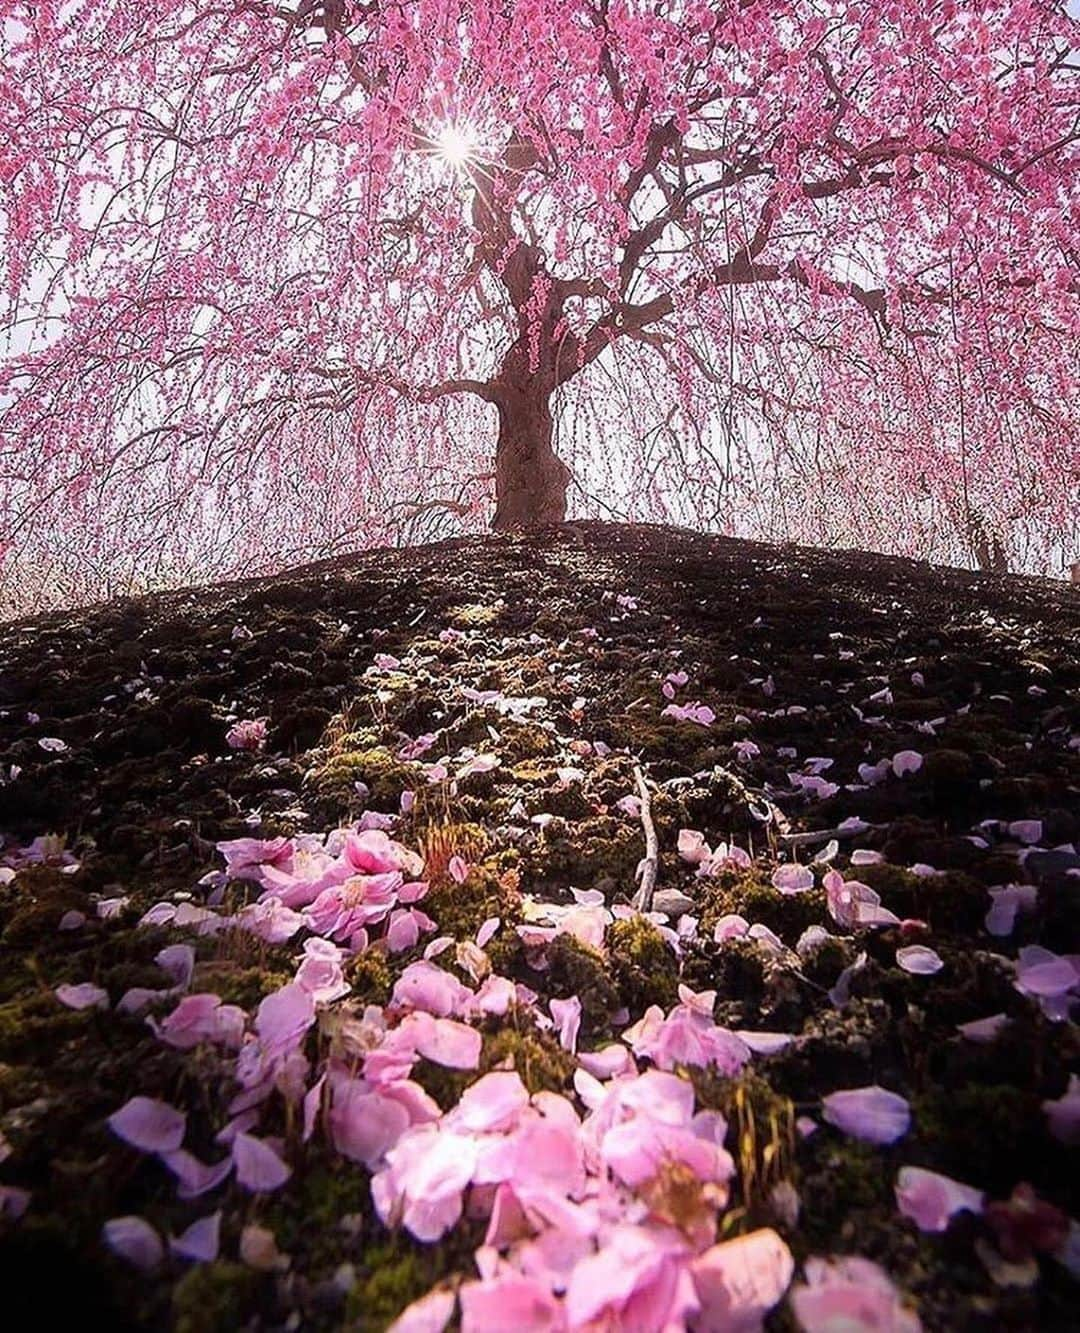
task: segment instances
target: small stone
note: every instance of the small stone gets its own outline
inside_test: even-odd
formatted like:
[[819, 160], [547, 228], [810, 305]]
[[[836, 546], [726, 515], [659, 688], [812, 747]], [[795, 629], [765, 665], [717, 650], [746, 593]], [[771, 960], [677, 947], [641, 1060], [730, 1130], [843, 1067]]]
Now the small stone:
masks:
[[677, 917], [692, 912], [695, 907], [694, 900], [680, 890], [668, 888], [656, 890], [653, 900], [653, 910], [671, 917]]

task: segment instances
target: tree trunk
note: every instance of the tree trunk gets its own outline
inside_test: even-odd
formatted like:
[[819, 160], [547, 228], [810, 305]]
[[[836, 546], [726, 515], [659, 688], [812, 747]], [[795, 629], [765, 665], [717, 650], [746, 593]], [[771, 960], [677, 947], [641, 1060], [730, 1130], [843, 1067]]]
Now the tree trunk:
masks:
[[525, 386], [501, 384], [495, 399], [500, 419], [495, 462], [496, 509], [492, 525], [495, 530], [514, 528], [535, 528], [564, 522], [566, 515], [566, 493], [571, 473], [554, 452], [550, 393], [542, 383], [531, 377]]

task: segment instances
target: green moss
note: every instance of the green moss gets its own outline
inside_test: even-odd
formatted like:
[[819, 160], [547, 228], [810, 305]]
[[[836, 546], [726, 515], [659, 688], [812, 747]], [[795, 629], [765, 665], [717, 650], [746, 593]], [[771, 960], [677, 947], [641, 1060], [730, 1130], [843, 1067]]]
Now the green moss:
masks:
[[362, 1168], [347, 1160], [315, 1155], [320, 1152], [330, 1153], [329, 1149], [310, 1144], [303, 1167], [295, 1173], [288, 1190], [272, 1200], [263, 1223], [274, 1235], [278, 1249], [292, 1258], [295, 1267], [314, 1277], [328, 1274], [350, 1255], [351, 1238], [342, 1225], [343, 1218], [369, 1215], [371, 1211], [370, 1176]]
[[[572, 827], [561, 818], [549, 824], [528, 862], [527, 882], [529, 886], [590, 887], [602, 880], [609, 881], [629, 895], [633, 888], [635, 870], [644, 852], [641, 829], [609, 816], [576, 817], [573, 811], [591, 813], [579, 786], [575, 785], [562, 794], [573, 808], [566, 817], [577, 819]], [[556, 814], [565, 811], [566, 806], [545, 796], [545, 811]]]
[[700, 932], [708, 937], [719, 918], [729, 914], [743, 915], [751, 924], [764, 924], [792, 948], [805, 929], [826, 919], [826, 902], [824, 890], [817, 888], [798, 894], [782, 894], [770, 884], [755, 878], [751, 872], [741, 873], [727, 872], [720, 876], [705, 896], [700, 919]]
[[464, 883], [458, 884], [449, 880], [432, 889], [422, 903], [423, 908], [438, 924], [440, 933], [462, 940], [473, 939], [481, 924], [490, 917], [499, 917], [502, 923], [501, 936], [512, 930], [512, 924], [520, 918], [521, 899], [516, 887], [516, 875], [512, 869], [500, 872], [495, 865], [484, 864], [472, 866]]
[[352, 797], [356, 782], [361, 781], [370, 789], [372, 803], [379, 808], [397, 804], [403, 790], [411, 788], [416, 782], [418, 770], [414, 764], [400, 761], [386, 747], [376, 746], [362, 749], [336, 748], [308, 772], [306, 782], [319, 797]]
[[214, 1263], [196, 1265], [180, 1278], [173, 1290], [174, 1333], [232, 1333], [245, 1324], [253, 1312], [257, 1296], [258, 1276], [252, 1270], [237, 1263], [220, 1261]]
[[534, 724], [514, 722], [503, 722], [501, 729], [500, 754], [504, 757], [504, 764], [508, 760], [516, 763], [556, 755], [558, 748], [556, 741], [549, 731]]
[[385, 953], [377, 949], [367, 949], [360, 953], [350, 962], [347, 975], [356, 999], [364, 1004], [383, 1005], [388, 1004], [393, 987], [394, 978]]
[[554, 1036], [527, 1025], [522, 1018], [520, 1027], [503, 1026], [485, 1038], [480, 1071], [485, 1072], [501, 1067], [509, 1059], [531, 1094], [541, 1091], [564, 1092], [571, 1081], [576, 1064], [572, 1055], [563, 1049]]
[[[651, 709], [612, 715], [602, 738], [615, 748], [628, 750], [631, 754], [650, 761], [652, 777], [663, 779], [709, 768], [721, 759], [722, 752], [712, 731], [690, 723], [684, 723], [661, 718]], [[655, 682], [649, 682], [649, 690], [655, 691]]]
[[837, 1237], [850, 1228], [858, 1233], [863, 1219], [884, 1209], [895, 1210], [893, 1194], [894, 1174], [884, 1165], [880, 1148], [851, 1139], [838, 1142], [823, 1139], [816, 1149], [812, 1163], [805, 1170], [800, 1185], [802, 1204], [800, 1231], [807, 1247], [812, 1250], [836, 1248]]
[[196, 989], [213, 991], [219, 995], [224, 1003], [237, 1005], [249, 1011], [253, 1009], [266, 997], [292, 980], [293, 972], [256, 966], [245, 966], [225, 959], [203, 963], [197, 966], [194, 982]]
[[42, 1086], [41, 1076], [29, 1066], [0, 1063], [0, 1113], [30, 1101], [37, 1096]]
[[734, 938], [715, 946], [708, 938], [688, 951], [683, 968], [683, 980], [694, 989], [716, 989], [722, 999], [734, 999], [749, 1007], [759, 1005], [765, 993], [765, 960], [762, 952], [755, 941], [747, 938]]
[[514, 763], [510, 769], [510, 774], [516, 782], [528, 785], [536, 785], [541, 786], [553, 781], [555, 773], [554, 765], [546, 763], [537, 758], [530, 758]]
[[651, 1005], [658, 1005], [666, 1011], [676, 1002], [678, 993], [678, 968], [674, 954], [655, 926], [639, 915], [614, 922], [608, 929], [606, 943], [610, 971], [622, 1002], [633, 1015], [640, 1015]]
[[382, 1333], [410, 1303], [426, 1293], [439, 1282], [457, 1273], [474, 1272], [471, 1248], [475, 1248], [481, 1238], [475, 1227], [459, 1226], [441, 1244], [421, 1247], [399, 1235], [365, 1246], [362, 1269], [346, 1303], [344, 1326], [348, 1333]]
[[1048, 1147], [1039, 1095], [1007, 1083], [969, 1084], [960, 1088], [936, 1088], [912, 1100], [913, 1124], [920, 1139], [934, 1155], [936, 1168], [951, 1176], [1006, 1194], [1018, 1178], [1038, 1181], [1046, 1172]]
[[43, 939], [50, 940], [55, 937], [59, 921], [65, 912], [74, 909], [86, 911], [86, 896], [73, 887], [70, 877], [61, 876], [53, 867], [31, 866], [20, 870], [16, 880], [2, 896], [3, 910], [0, 915], [3, 926], [0, 942], [9, 948], [26, 948]]
[[569, 934], [560, 934], [551, 941], [547, 948], [548, 970], [545, 975], [548, 991], [556, 998], [578, 997], [582, 1004], [582, 1025], [587, 1032], [606, 1028], [609, 1015], [620, 1007], [619, 993], [605, 956]]
[[725, 1078], [706, 1070], [696, 1068], [688, 1071], [700, 1107], [720, 1111], [729, 1126], [726, 1144], [736, 1162], [738, 1186], [743, 1206], [750, 1210], [761, 1209], [772, 1187], [778, 1182], [791, 1179], [794, 1168], [795, 1138], [795, 1116], [792, 1101], [774, 1090], [765, 1078], [748, 1071], [735, 1078]]
[[45, 1062], [45, 1052], [54, 1053], [64, 1041], [84, 1033], [94, 1022], [95, 1010], [74, 1011], [62, 1005], [51, 993], [37, 991], [21, 999], [0, 1006], [0, 1061], [18, 1063], [21, 1057], [30, 1056], [40, 1063]]
[[902, 918], [916, 918], [926, 921], [934, 931], [971, 932], [979, 931], [990, 904], [985, 886], [968, 874], [952, 871], [932, 876], [918, 876], [895, 865], [882, 863], [858, 867], [856, 877], [880, 894], [883, 904]]

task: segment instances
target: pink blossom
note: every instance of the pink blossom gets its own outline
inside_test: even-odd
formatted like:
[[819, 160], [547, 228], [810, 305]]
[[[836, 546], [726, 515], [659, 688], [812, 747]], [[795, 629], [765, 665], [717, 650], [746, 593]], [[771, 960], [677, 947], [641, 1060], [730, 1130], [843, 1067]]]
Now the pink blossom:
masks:
[[435, 1018], [428, 1014], [418, 1012], [406, 1017], [400, 1029], [406, 1031], [418, 1054], [435, 1063], [455, 1069], [473, 1069], [478, 1068], [482, 1046], [482, 1035], [473, 1028], [449, 1018]]
[[177, 1049], [189, 1050], [204, 1042], [219, 1043], [235, 1047], [240, 1045], [246, 1015], [239, 1007], [223, 1005], [219, 995], [208, 992], [185, 996], [176, 1007], [159, 1025], [158, 1034], [163, 1041]]
[[172, 1252], [184, 1258], [199, 1262], [212, 1262], [217, 1259], [220, 1247], [220, 1228], [222, 1213], [218, 1211], [194, 1222], [179, 1236], [170, 1240], [170, 1248]]
[[834, 1260], [808, 1259], [805, 1266], [806, 1282], [793, 1287], [791, 1299], [794, 1312], [804, 1333], [889, 1333], [920, 1333], [921, 1325], [917, 1315], [902, 1305], [900, 1295], [880, 1266], [860, 1257], [851, 1256]]
[[944, 967], [943, 961], [934, 949], [921, 945], [909, 945], [896, 950], [896, 960], [899, 967], [910, 973], [920, 975], [934, 975]]
[[484, 949], [501, 926], [501, 920], [498, 916], [487, 918], [478, 929], [476, 937], [476, 942], [479, 948]]
[[[217, 843], [217, 849], [226, 861], [226, 872], [230, 878], [254, 879], [259, 882], [259, 874], [267, 865], [286, 870], [292, 863], [295, 847], [293, 840], [285, 837], [279, 837], [267, 840], [247, 837]], [[255, 874], [245, 874], [249, 870]]]
[[61, 1003], [74, 1010], [82, 1010], [94, 1008], [101, 1009], [109, 1009], [109, 995], [104, 989], [89, 982], [75, 984], [63, 984], [57, 987], [54, 993]]
[[575, 995], [566, 1000], [552, 999], [549, 1007], [559, 1033], [560, 1044], [570, 1052], [576, 1051], [577, 1042], [582, 1013], [581, 1000]]
[[812, 871], [809, 867], [794, 863], [780, 865], [774, 872], [772, 878], [772, 885], [782, 893], [787, 894], [797, 894], [812, 889], [814, 885], [814, 876]]
[[650, 1059], [659, 1069], [670, 1070], [679, 1064], [713, 1067], [726, 1076], [734, 1076], [751, 1057], [747, 1045], [732, 1032], [717, 1025], [691, 1005], [680, 1003], [665, 1017], [659, 1006], [651, 1006], [642, 1018], [623, 1032], [623, 1039], [631, 1048], [636, 1056]]
[[1031, 819], [1022, 819], [1010, 822], [1007, 826], [1007, 831], [1009, 835], [1026, 844], [1035, 844], [1042, 840], [1043, 834], [1043, 824], [1041, 820]]
[[306, 924], [314, 933], [344, 941], [363, 929], [386, 918], [395, 904], [402, 881], [401, 871], [390, 871], [372, 875], [355, 874], [342, 883], [332, 885], [322, 890], [304, 912]]
[[416, 878], [423, 870], [422, 858], [391, 838], [382, 830], [368, 830], [346, 835], [342, 858], [343, 864], [353, 873], [372, 876], [398, 871], [403, 877]]
[[1010, 1022], [1009, 1018], [1003, 1012], [985, 1018], [958, 1025], [957, 1030], [966, 1039], [979, 1043], [986, 1043], [994, 1041], [997, 1036]]
[[385, 1224], [393, 1225], [399, 1220], [418, 1240], [429, 1242], [437, 1240], [460, 1219], [463, 1207], [463, 1194], [469, 1183], [477, 1160], [477, 1145], [472, 1137], [441, 1132], [435, 1125], [421, 1125], [406, 1132], [386, 1156], [386, 1163], [372, 1179], [372, 1196], [376, 1210]]
[[386, 1333], [443, 1333], [453, 1313], [456, 1301], [454, 1292], [436, 1289], [410, 1304], [388, 1329]]
[[701, 1309], [693, 1324], [696, 1333], [758, 1333], [768, 1312], [779, 1303], [788, 1287], [794, 1270], [794, 1261], [786, 1243], [772, 1229], [762, 1229], [709, 1248], [692, 1262], [690, 1270]]
[[465, 1090], [457, 1105], [449, 1115], [448, 1122], [475, 1133], [501, 1132], [512, 1129], [529, 1103], [529, 1095], [518, 1074], [513, 1071], [491, 1071]]
[[622, 1225], [616, 1227], [606, 1245], [574, 1267], [566, 1293], [565, 1304], [568, 1330], [582, 1331], [605, 1326], [633, 1329], [638, 1333], [659, 1333], [682, 1326], [684, 1320], [698, 1308], [698, 1298], [687, 1265], [687, 1244], [675, 1231]]
[[682, 705], [670, 702], [661, 712], [661, 716], [665, 717], [669, 716], [679, 721], [695, 723], [702, 726], [711, 726], [715, 721], [715, 713], [709, 706], [696, 703]]
[[19, 1187], [0, 1184], [0, 1219], [5, 1217], [17, 1222], [25, 1213], [30, 1203], [32, 1197], [30, 1192]]
[[170, 978], [176, 987], [185, 989], [190, 985], [195, 963], [195, 950], [192, 945], [182, 943], [166, 946], [155, 955], [155, 962]]
[[262, 1049], [269, 1058], [281, 1059], [301, 1044], [307, 1031], [315, 1023], [315, 1002], [310, 992], [300, 985], [293, 982], [268, 995], [261, 1001], [256, 1014], [255, 1027]]
[[128, 1144], [146, 1153], [166, 1153], [179, 1148], [183, 1140], [186, 1128], [186, 1115], [166, 1102], [143, 1096], [134, 1096], [106, 1120], [110, 1129]]
[[910, 1110], [908, 1102], [904, 1098], [877, 1085], [838, 1091], [825, 1097], [822, 1102], [824, 1118], [830, 1123], [853, 1137], [876, 1144], [890, 1144], [906, 1134], [910, 1126]]
[[137, 1216], [124, 1216], [111, 1219], [104, 1224], [103, 1238], [107, 1246], [115, 1253], [133, 1265], [145, 1271], [150, 1271], [160, 1264], [164, 1256], [164, 1248], [158, 1232], [144, 1219]]
[[428, 961], [416, 961], [404, 970], [394, 986], [392, 1001], [395, 1005], [422, 1010], [439, 1018], [467, 1012], [473, 999], [472, 993], [450, 973]]
[[288, 906], [277, 896], [264, 897], [258, 902], [246, 906], [233, 918], [234, 924], [271, 944], [281, 944], [293, 937], [305, 924], [305, 917]]
[[230, 727], [226, 734], [226, 742], [232, 749], [249, 750], [253, 751], [263, 748], [266, 740], [267, 730], [267, 718], [258, 718], [238, 721]]
[[624, 1045], [610, 1044], [597, 1051], [578, 1053], [578, 1064], [596, 1078], [603, 1080], [637, 1072], [633, 1058]]
[[254, 1193], [271, 1192], [281, 1187], [290, 1177], [292, 1171], [282, 1160], [270, 1143], [246, 1133], [238, 1133], [233, 1141], [232, 1155], [235, 1166], [237, 1181], [245, 1188]]
[[985, 1199], [983, 1192], [932, 1171], [913, 1166], [905, 1166], [898, 1174], [895, 1192], [899, 1210], [925, 1232], [940, 1232], [946, 1229], [952, 1216], [959, 1211], [981, 1212]]
[[1073, 993], [1080, 989], [1080, 955], [1060, 956], [1039, 946], [1027, 946], [1018, 952], [1015, 986], [1020, 992], [1037, 1000], [1045, 1015], [1053, 1021], [1063, 1021], [1068, 1018], [1074, 998]]
[[856, 880], [845, 880], [837, 870], [828, 870], [824, 877], [828, 910], [835, 921], [844, 927], [899, 925], [899, 918], [880, 905], [880, 896], [866, 885]]
[[316, 1004], [328, 1004], [348, 994], [351, 988], [343, 976], [343, 952], [330, 941], [316, 937], [304, 941], [304, 955], [295, 977], [296, 984], [309, 993]]
[[411, 1124], [410, 1113], [404, 1104], [359, 1080], [340, 1079], [334, 1082], [328, 1120], [329, 1134], [335, 1149], [351, 1159], [371, 1168], [380, 1162]]
[[714, 927], [713, 936], [714, 942], [721, 943], [730, 939], [741, 938], [748, 933], [750, 923], [743, 916], [736, 914], [728, 914], [718, 919]]
[[234, 1168], [231, 1156], [209, 1166], [184, 1149], [178, 1149], [160, 1154], [161, 1161], [178, 1179], [178, 1197], [185, 1199], [195, 1198], [214, 1189], [224, 1181]]
[[985, 927], [988, 933], [1000, 938], [1009, 936], [1013, 930], [1018, 912], [1031, 912], [1037, 904], [1038, 891], [1035, 885], [1010, 884], [999, 888], [989, 890], [992, 904], [985, 918]]
[[510, 1272], [493, 1278], [464, 1284], [459, 1291], [462, 1311], [461, 1333], [503, 1333], [511, 1328], [517, 1333], [562, 1333], [565, 1327], [561, 1305], [546, 1286], [538, 1279]]
[[897, 777], [903, 777], [918, 772], [923, 764], [923, 757], [919, 752], [912, 750], [902, 750], [893, 756], [892, 763], [892, 769]]

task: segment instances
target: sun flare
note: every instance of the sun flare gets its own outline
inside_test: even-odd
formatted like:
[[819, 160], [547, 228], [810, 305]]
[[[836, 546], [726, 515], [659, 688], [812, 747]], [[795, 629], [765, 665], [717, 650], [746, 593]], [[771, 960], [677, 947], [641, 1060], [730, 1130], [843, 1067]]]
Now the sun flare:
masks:
[[463, 167], [474, 157], [477, 147], [476, 137], [466, 128], [452, 123], [445, 126], [435, 138], [435, 146], [437, 154], [446, 164], [459, 169]]

